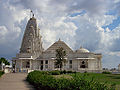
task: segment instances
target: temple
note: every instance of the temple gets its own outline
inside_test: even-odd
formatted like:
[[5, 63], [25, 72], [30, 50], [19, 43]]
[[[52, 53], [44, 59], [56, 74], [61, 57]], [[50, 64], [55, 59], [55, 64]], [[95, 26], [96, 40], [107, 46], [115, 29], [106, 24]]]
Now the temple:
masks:
[[17, 55], [16, 53], [16, 57], [14, 57], [12, 61], [13, 67], [15, 72], [26, 72], [35, 70], [46, 71], [57, 70], [60, 68], [57, 68], [55, 64], [56, 54], [56, 49], [59, 49], [57, 48], [62, 47], [66, 52], [66, 57], [65, 57], [67, 62], [63, 64], [62, 70], [68, 70], [80, 72], [101, 72], [102, 68], [101, 61], [102, 55], [99, 53], [95, 53], [91, 52], [88, 50], [82, 47], [81, 47], [77, 50], [72, 50], [64, 41], [60, 40], [60, 39], [51, 45], [48, 49], [44, 50], [42, 46], [42, 42], [41, 40], [42, 36], [40, 34], [40, 29], [38, 28], [36, 19], [33, 15], [29, 20], [26, 26], [26, 27], [23, 38], [21, 46], [20, 51]]

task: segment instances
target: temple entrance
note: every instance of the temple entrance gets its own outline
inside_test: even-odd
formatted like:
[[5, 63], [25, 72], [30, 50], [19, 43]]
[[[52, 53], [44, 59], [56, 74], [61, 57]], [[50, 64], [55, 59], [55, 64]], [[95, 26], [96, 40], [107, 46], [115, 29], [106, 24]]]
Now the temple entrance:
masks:
[[22, 68], [30, 68], [30, 61], [28, 60], [23, 60], [22, 63]]
[[30, 68], [30, 62], [28, 60], [26, 63], [26, 68]]
[[40, 70], [43, 70], [43, 65], [41, 65]]
[[80, 68], [86, 68], [86, 66], [85, 65], [81, 65]]

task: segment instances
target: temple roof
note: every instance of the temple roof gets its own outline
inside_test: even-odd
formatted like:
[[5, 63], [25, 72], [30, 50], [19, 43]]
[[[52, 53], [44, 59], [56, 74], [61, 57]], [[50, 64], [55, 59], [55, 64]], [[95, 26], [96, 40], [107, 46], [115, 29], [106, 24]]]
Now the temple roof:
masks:
[[67, 52], [73, 52], [71, 48], [64, 42], [59, 39], [58, 41], [57, 41], [53, 44], [46, 50], [44, 51], [47, 52], [55, 52], [57, 48], [58, 49], [60, 47], [61, 47]]

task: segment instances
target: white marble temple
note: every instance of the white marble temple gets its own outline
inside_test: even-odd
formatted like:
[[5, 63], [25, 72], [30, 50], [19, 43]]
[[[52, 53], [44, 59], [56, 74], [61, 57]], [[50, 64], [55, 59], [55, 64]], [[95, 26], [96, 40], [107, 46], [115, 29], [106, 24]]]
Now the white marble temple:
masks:
[[17, 72], [26, 72], [36, 70], [50, 71], [51, 70], [55, 70], [59, 69], [55, 67], [56, 49], [60, 48], [58, 47], [63, 47], [63, 48], [66, 52], [66, 58], [67, 62], [65, 63], [64, 64], [62, 69], [65, 70], [69, 70], [81, 72], [86, 72], [84, 71], [91, 72], [101, 72], [102, 70], [101, 60], [102, 56], [101, 54], [97, 53], [90, 52], [90, 51], [82, 47], [81, 46], [78, 50], [74, 51], [63, 41], [59, 39], [59, 40], [54, 43], [46, 50], [44, 50], [42, 46], [42, 42], [41, 40], [42, 36], [40, 34], [40, 29], [38, 28], [36, 20], [34, 16], [28, 21], [28, 22], [25, 30], [21, 46], [20, 51], [17, 55], [16, 53], [16, 57], [14, 57], [12, 61], [13, 61], [13, 67], [16, 73]]

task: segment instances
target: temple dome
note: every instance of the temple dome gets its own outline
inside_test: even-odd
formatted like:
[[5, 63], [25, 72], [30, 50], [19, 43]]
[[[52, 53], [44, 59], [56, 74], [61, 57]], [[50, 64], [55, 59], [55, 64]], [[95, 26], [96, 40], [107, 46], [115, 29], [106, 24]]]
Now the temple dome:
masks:
[[81, 46], [79, 50], [76, 51], [78, 52], [85, 53], [89, 53], [90, 51], [82, 47]]

